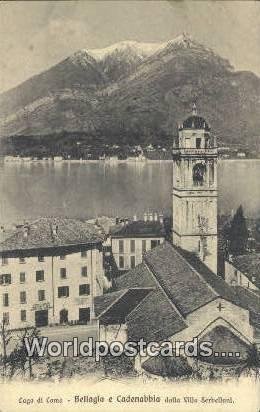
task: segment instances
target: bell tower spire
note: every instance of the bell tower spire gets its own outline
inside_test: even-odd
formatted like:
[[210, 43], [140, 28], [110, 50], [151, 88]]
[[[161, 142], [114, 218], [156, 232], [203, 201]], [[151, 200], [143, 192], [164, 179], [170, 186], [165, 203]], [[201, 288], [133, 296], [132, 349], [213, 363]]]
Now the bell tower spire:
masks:
[[204, 118], [197, 115], [197, 110], [195, 102], [192, 108], [192, 116], [188, 117], [179, 128], [177, 140], [173, 149], [173, 225], [172, 229], [173, 235], [173, 243], [183, 249], [197, 254], [200, 258], [213, 272], [217, 273], [217, 155], [217, 149], [215, 141], [210, 134], [210, 127]]
[[194, 101], [192, 108], [192, 114], [193, 116], [197, 116], [197, 109], [196, 104]]

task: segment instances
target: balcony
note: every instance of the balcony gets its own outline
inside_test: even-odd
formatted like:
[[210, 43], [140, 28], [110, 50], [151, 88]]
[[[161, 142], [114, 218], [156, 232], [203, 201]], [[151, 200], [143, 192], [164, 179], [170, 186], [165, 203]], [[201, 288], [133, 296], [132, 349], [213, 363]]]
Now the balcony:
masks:
[[214, 156], [214, 157], [218, 155], [218, 151], [217, 147], [213, 147], [215, 148], [173, 148], [172, 151], [173, 156], [199, 156], [197, 155], [202, 156], [206, 155], [210, 156]]

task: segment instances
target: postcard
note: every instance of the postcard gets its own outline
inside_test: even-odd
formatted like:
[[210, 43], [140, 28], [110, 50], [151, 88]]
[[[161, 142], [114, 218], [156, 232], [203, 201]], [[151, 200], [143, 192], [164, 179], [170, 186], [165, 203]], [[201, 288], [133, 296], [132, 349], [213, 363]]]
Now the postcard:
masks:
[[260, 408], [260, 57], [260, 3], [255, 1], [190, 1], [186, 0], [138, 1], [4, 1], [0, 2], [1, 41], [0, 46], [0, 391], [0, 412], [77, 411], [169, 411], [258, 412]]

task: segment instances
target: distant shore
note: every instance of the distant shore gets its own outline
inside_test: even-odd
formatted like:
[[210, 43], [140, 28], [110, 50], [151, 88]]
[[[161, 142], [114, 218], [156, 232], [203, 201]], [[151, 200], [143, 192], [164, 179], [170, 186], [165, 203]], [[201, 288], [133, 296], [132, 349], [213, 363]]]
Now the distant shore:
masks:
[[[114, 165], [121, 164], [140, 165], [160, 163], [171, 163], [173, 159], [151, 159], [139, 160], [133, 161], [135, 160], [121, 159], [116, 160], [84, 159], [63, 159], [59, 160], [49, 159], [27, 159], [19, 158], [7, 160], [2, 156], [0, 159], [4, 164], [38, 164], [36, 163], [45, 164], [56, 164], [54, 165], [61, 164], [93, 164]], [[260, 158], [221, 158], [220, 156], [219, 161], [232, 162], [256, 161], [260, 161]]]

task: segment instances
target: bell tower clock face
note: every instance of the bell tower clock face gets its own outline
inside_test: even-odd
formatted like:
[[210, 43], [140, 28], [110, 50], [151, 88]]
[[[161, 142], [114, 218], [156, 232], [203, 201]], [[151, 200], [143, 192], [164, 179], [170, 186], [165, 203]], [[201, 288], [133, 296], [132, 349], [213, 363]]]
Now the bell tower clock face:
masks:
[[200, 163], [197, 163], [193, 168], [193, 182], [195, 186], [202, 186], [204, 182], [205, 179], [206, 167], [204, 164]]

